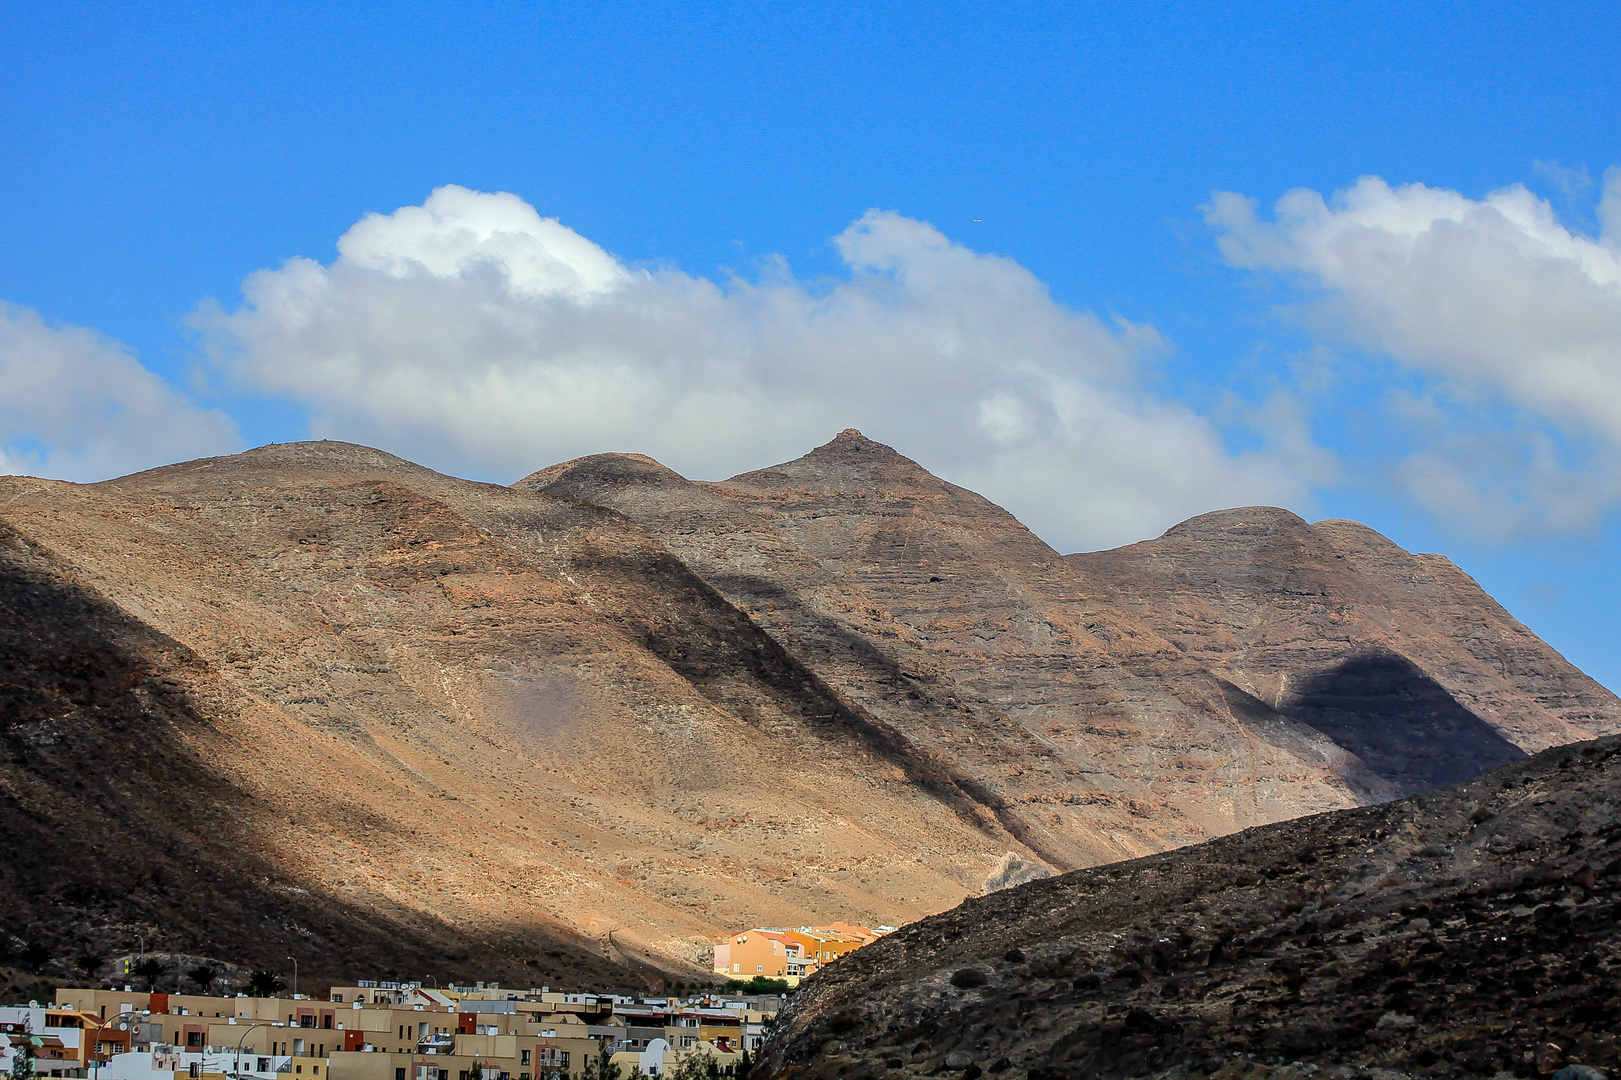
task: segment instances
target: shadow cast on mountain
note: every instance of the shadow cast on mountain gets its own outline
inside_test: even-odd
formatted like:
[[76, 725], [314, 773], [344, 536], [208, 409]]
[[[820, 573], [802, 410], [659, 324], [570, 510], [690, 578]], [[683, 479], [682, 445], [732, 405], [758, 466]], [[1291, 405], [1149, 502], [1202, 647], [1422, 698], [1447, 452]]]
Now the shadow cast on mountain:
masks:
[[1352, 657], [1299, 683], [1279, 711], [1317, 730], [1363, 761], [1372, 773], [1391, 783], [1402, 796], [1462, 782], [1527, 756], [1406, 658], [1390, 652], [1375, 652]]

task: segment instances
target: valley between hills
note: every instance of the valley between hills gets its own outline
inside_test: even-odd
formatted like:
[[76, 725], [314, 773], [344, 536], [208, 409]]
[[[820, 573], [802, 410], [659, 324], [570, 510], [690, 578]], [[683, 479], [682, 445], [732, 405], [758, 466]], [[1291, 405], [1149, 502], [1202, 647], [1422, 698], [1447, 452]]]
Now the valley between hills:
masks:
[[1566, 662], [1442, 556], [1410, 554], [1355, 522], [1309, 522], [1270, 507], [1218, 511], [1121, 550], [1060, 555], [989, 501], [937, 478], [894, 450], [849, 431], [794, 461], [717, 482], [693, 482], [639, 454], [606, 454], [550, 466], [507, 487], [455, 479], [366, 447], [330, 442], [275, 445], [89, 485], [0, 477], [0, 816], [6, 950], [42, 942], [54, 958], [145, 947], [252, 966], [295, 954], [312, 983], [362, 975], [645, 987], [707, 971], [709, 945], [737, 926], [828, 922], [908, 924], [1005, 885], [1161, 853], [1305, 815], [1367, 807], [1464, 781], [1558, 745], [1621, 733], [1621, 701]]

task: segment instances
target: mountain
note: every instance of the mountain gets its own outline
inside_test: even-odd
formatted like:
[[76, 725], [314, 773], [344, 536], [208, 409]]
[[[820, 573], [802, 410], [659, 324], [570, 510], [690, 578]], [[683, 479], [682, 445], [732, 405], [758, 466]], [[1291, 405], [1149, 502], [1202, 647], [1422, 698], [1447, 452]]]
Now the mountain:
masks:
[[1621, 1065], [1614, 1030], [1621, 1013], [1621, 818], [1621, 738], [1551, 749], [1467, 783], [1373, 806], [1300, 818], [1129, 862], [1084, 870], [998, 892], [912, 925], [820, 973], [801, 990], [764, 1049], [758, 1069], [770, 1077], [998, 1077], [1035, 1080], [1139, 1077], [1300, 1080], [1310, 1077], [1546, 1076], [1567, 1065], [1587, 1066], [1562, 1077], [1599, 1077]]
[[1405, 794], [1469, 778], [1513, 753], [1503, 743], [1531, 751], [1613, 730], [1615, 698], [1538, 640], [1444, 556], [1407, 553], [1366, 526], [1345, 520], [1309, 524], [1283, 509], [1247, 508], [1204, 515], [1174, 527], [1160, 538], [1122, 548], [1065, 557], [1112, 605], [1130, 611], [1219, 676], [1271, 706], [1330, 735]]
[[[0, 949], [43, 943], [57, 971], [76, 953], [146, 947], [266, 966], [296, 954], [307, 977], [424, 976], [632, 985], [706, 970], [706, 944], [735, 925], [912, 921], [1006, 882], [1158, 852], [1266, 822], [1372, 802], [1492, 767], [1544, 746], [1621, 730], [1621, 704], [1536, 639], [1442, 559], [1407, 555], [1359, 527], [1327, 522], [1290, 541], [1224, 534], [1203, 518], [1122, 552], [1061, 557], [988, 500], [938, 479], [893, 450], [849, 431], [798, 460], [717, 483], [691, 482], [644, 456], [606, 454], [553, 466], [508, 487], [458, 480], [365, 447], [329, 442], [275, 445], [91, 485], [0, 477], [0, 826], [13, 841], [0, 865], [0, 900], [15, 916]], [[1302, 601], [1298, 583], [1316, 573], [1331, 600]], [[1375, 554], [1336, 556], [1342, 533]], [[1235, 512], [1284, 523], [1283, 511]]]

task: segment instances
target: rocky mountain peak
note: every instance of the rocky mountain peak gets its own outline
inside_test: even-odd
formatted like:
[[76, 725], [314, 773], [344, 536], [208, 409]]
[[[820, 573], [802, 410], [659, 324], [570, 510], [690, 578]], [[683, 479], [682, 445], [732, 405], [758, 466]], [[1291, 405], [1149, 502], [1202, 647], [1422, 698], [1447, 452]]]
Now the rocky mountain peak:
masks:
[[915, 461], [851, 428], [799, 458], [779, 465], [734, 476], [724, 483], [772, 491], [835, 491], [846, 494], [866, 494], [878, 489], [928, 489], [942, 492], [951, 486], [934, 476]]
[[1263, 505], [1220, 510], [1197, 516], [1173, 526], [1163, 534], [1163, 538], [1230, 540], [1243, 536], [1257, 537], [1273, 535], [1295, 529], [1308, 528], [1307, 522], [1292, 511]]
[[524, 477], [512, 485], [513, 489], [598, 501], [608, 492], [628, 488], [656, 488], [669, 485], [685, 487], [691, 484], [678, 473], [651, 457], [633, 453], [604, 453], [579, 458], [553, 465]]

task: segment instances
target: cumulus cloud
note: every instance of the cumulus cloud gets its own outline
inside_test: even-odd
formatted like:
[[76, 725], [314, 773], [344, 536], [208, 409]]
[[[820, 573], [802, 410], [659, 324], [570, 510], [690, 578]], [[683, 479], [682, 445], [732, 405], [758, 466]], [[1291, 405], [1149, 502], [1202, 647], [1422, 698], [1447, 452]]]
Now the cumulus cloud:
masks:
[[0, 302], [0, 473], [92, 482], [184, 459], [235, 450], [240, 445], [233, 422], [221, 413], [199, 408], [143, 366], [121, 345], [88, 329], [49, 325], [31, 309]]
[[[1432, 441], [1400, 463], [1394, 473], [1421, 502], [1454, 520], [1500, 534], [1590, 528], [1621, 498], [1621, 171], [1611, 169], [1605, 176], [1597, 237], [1582, 236], [1562, 225], [1548, 203], [1518, 184], [1474, 201], [1456, 192], [1412, 184], [1396, 187], [1370, 176], [1326, 200], [1316, 192], [1297, 189], [1279, 200], [1269, 221], [1258, 216], [1254, 201], [1233, 193], [1217, 193], [1205, 212], [1225, 256], [1235, 266], [1301, 275], [1322, 293], [1313, 311], [1360, 344], [1436, 379]], [[1506, 421], [1491, 414], [1504, 404], [1516, 411]]]
[[346, 233], [330, 266], [300, 257], [248, 277], [239, 310], [201, 309], [195, 319], [223, 363], [248, 384], [307, 404], [314, 434], [370, 442], [449, 470], [508, 479], [568, 457], [614, 449], [649, 453], [689, 476], [716, 478], [793, 457], [850, 425], [901, 449], [935, 471], [1005, 504], [1052, 543], [1069, 548], [1117, 543], [1153, 534], [1183, 517], [1224, 505], [1300, 501], [1307, 487], [1300, 465], [1321, 455], [1276, 452], [1230, 453], [1208, 420], [1140, 389], [1138, 367], [1166, 346], [1150, 328], [1102, 320], [1056, 305], [1041, 282], [1010, 259], [970, 251], [922, 221], [871, 211], [834, 239], [848, 272], [830, 281], [798, 282], [781, 263], [769, 264], [756, 280], [714, 282], [672, 269], [634, 269], [513, 195], [440, 187], [420, 206], [366, 217]]

